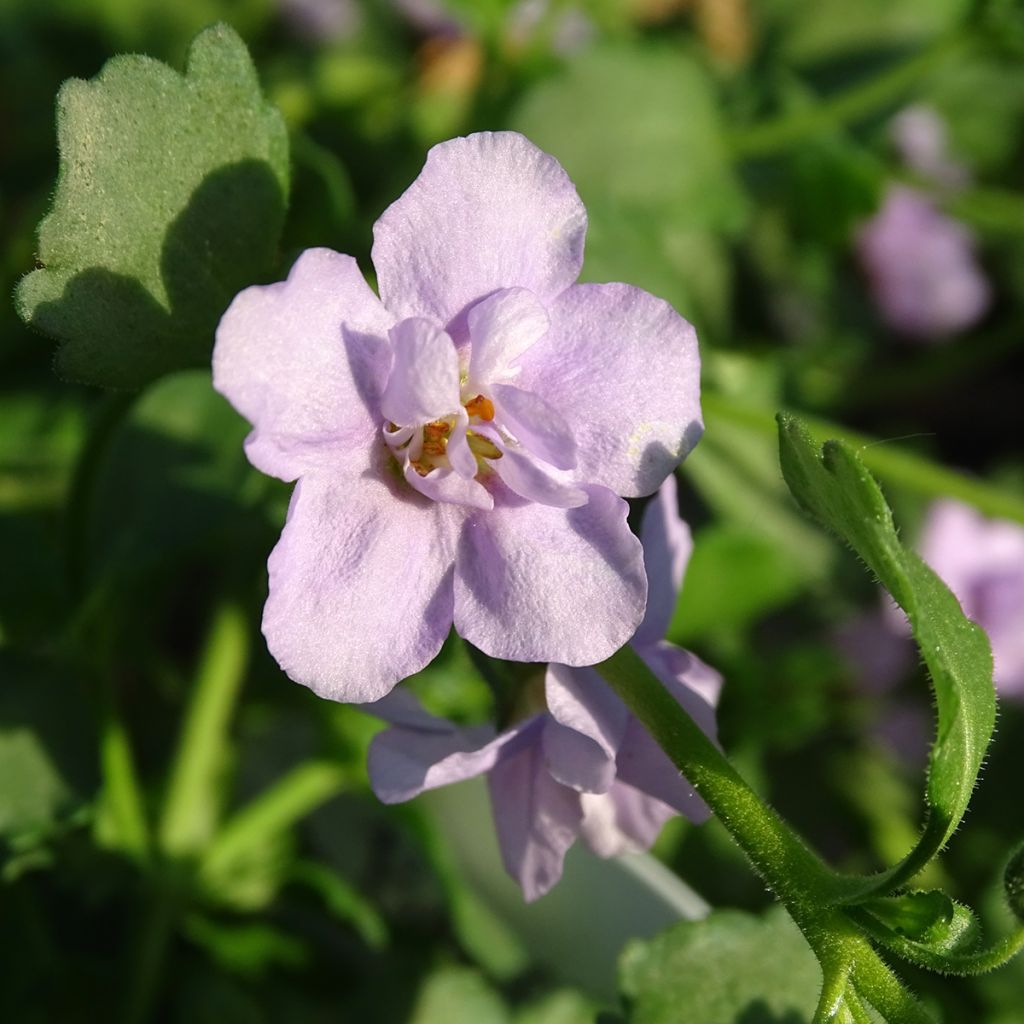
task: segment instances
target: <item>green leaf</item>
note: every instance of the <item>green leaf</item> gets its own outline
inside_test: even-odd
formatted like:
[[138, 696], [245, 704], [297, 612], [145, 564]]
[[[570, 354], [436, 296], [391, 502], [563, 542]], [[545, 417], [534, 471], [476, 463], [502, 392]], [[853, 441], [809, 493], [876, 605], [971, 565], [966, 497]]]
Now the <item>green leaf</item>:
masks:
[[68, 80], [58, 95], [57, 118], [60, 170], [52, 209], [39, 228], [39, 268], [22, 280], [17, 293], [18, 312], [30, 325], [60, 342], [55, 368], [64, 377], [109, 387], [136, 388], [172, 369], [208, 363], [216, 323], [236, 292], [273, 271], [288, 189], [288, 145], [282, 118], [262, 97], [252, 63], [241, 39], [226, 25], [217, 25], [200, 34], [193, 43], [184, 76], [152, 58], [134, 55], [114, 57], [93, 81]]
[[782, 471], [791, 490], [803, 508], [852, 547], [908, 615], [915, 639], [930, 673], [938, 710], [938, 731], [931, 751], [926, 796], [928, 816], [924, 833], [917, 846], [899, 866], [870, 883], [868, 892], [891, 890], [899, 880], [911, 877], [948, 841], [964, 815], [994, 728], [996, 707], [991, 654], [985, 633], [964, 617], [958, 601], [936, 574], [914, 553], [900, 544], [889, 508], [878, 485], [852, 448], [840, 441], [828, 441], [820, 451], [802, 424], [794, 417], [782, 413], [778, 417]]
[[1010, 858], [1004, 873], [1004, 889], [1009, 907], [1018, 921], [1024, 922], [1024, 845], [1021, 845]]
[[473, 969], [455, 966], [442, 968], [429, 977], [420, 992], [410, 1019], [411, 1024], [509, 1024], [509, 1014], [499, 995], [488, 985], [483, 976]]
[[781, 908], [774, 908], [762, 917], [735, 911], [717, 911], [703, 921], [679, 923], [650, 941], [628, 944], [620, 961], [620, 987], [629, 1005], [629, 1024], [738, 1024], [807, 1024], [815, 1011], [822, 979], [820, 968], [797, 927]]
[[544, 80], [528, 94], [511, 118], [511, 125], [562, 162], [588, 205], [594, 201], [617, 202], [628, 208], [687, 211], [690, 227], [736, 228], [742, 220], [747, 203], [726, 157], [717, 99], [710, 77], [699, 63], [675, 49], [619, 45], [593, 48], [574, 61], [563, 74]]
[[96, 751], [95, 727], [78, 686], [43, 662], [0, 651], [0, 838], [39, 836], [76, 809], [94, 792], [97, 782], [95, 769]]
[[728, 522], [718, 522], [705, 527], [696, 534], [693, 553], [686, 569], [686, 582], [680, 593], [667, 636], [674, 642], [682, 644], [725, 630], [743, 630], [763, 614], [784, 604], [798, 593], [803, 581], [801, 574], [780, 546], [752, 529]]
[[277, 966], [295, 969], [304, 967], [309, 959], [307, 947], [301, 940], [272, 925], [262, 922], [222, 922], [197, 914], [192, 914], [185, 921], [184, 930], [189, 939], [199, 946], [225, 971], [255, 978], [265, 973], [270, 967]]
[[939, 890], [906, 893], [896, 896], [867, 901], [859, 909], [858, 920], [863, 923], [868, 915], [881, 926], [868, 929], [874, 937], [884, 944], [891, 933], [934, 953], [966, 952], [975, 947], [980, 937], [980, 925], [970, 908], [958, 903]]

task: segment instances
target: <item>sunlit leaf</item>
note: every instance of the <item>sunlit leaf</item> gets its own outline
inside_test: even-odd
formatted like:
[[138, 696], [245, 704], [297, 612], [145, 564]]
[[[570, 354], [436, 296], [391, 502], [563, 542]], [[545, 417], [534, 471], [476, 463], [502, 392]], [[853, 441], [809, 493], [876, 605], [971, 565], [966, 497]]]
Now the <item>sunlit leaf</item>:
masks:
[[[783, 474], [794, 495], [803, 508], [852, 547], [908, 615], [915, 639], [930, 674], [938, 708], [938, 730], [931, 752], [926, 794], [928, 815], [924, 836], [898, 872], [908, 877], [948, 841], [964, 815], [994, 729], [996, 706], [991, 654], [985, 633], [965, 617], [957, 600], [935, 573], [914, 553], [901, 544], [888, 506], [880, 488], [852, 448], [842, 442], [829, 441], [820, 450], [797, 418], [779, 414], [780, 451]], [[875, 890], [891, 882], [891, 876], [881, 876], [874, 885]]]
[[55, 368], [64, 377], [112, 387], [135, 388], [169, 370], [208, 362], [215, 325], [239, 289], [267, 276], [273, 269], [288, 188], [288, 149], [284, 125], [277, 111], [264, 101], [247, 49], [232, 29], [220, 24], [200, 34], [192, 46], [184, 76], [152, 58], [133, 55], [114, 57], [93, 81], [68, 80], [58, 96], [57, 124], [61, 166], [51, 211], [39, 227], [38, 269], [23, 279], [17, 294], [19, 313], [33, 327], [61, 342]]

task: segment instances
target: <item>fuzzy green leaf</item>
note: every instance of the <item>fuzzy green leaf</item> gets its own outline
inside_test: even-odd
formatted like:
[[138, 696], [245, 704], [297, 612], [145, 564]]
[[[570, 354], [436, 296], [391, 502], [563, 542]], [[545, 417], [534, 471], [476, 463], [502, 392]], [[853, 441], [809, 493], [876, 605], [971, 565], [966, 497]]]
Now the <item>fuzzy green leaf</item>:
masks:
[[805, 1024], [812, 1019], [821, 985], [821, 970], [797, 927], [781, 908], [774, 908], [761, 918], [736, 911], [717, 911], [705, 920], [681, 922], [650, 941], [628, 944], [620, 961], [620, 984], [629, 1008], [629, 1024], [735, 1024], [740, 1021], [770, 1024]]
[[782, 470], [790, 489], [803, 508], [852, 547], [905, 611], [931, 678], [938, 711], [938, 729], [931, 751], [926, 797], [928, 814], [925, 830], [917, 846], [899, 866], [873, 880], [857, 897], [892, 889], [898, 881], [911, 877], [948, 841], [964, 815], [994, 729], [996, 709], [991, 653], [985, 633], [965, 617], [957, 600], [936, 574], [914, 553], [900, 544], [888, 505], [878, 485], [852, 448], [838, 441], [829, 441], [820, 450], [803, 426], [794, 416], [778, 416]]
[[152, 58], [135, 55], [113, 57], [94, 80], [68, 80], [58, 95], [57, 120], [60, 168], [52, 209], [39, 228], [38, 268], [22, 280], [17, 293], [18, 312], [31, 326], [61, 342], [55, 368], [63, 377], [109, 387], [136, 388], [172, 369], [207, 364], [217, 322], [236, 292], [265, 278], [273, 271], [288, 189], [288, 144], [280, 114], [262, 98], [254, 68], [242, 40], [226, 25], [217, 25], [201, 33], [192, 44], [184, 76]]
[[916, 947], [930, 954], [965, 953], [977, 946], [981, 933], [979, 923], [970, 908], [956, 902], [941, 891], [930, 890], [871, 900], [860, 907], [857, 919], [875, 939], [885, 945], [890, 945], [892, 939], [900, 939], [899, 948]]

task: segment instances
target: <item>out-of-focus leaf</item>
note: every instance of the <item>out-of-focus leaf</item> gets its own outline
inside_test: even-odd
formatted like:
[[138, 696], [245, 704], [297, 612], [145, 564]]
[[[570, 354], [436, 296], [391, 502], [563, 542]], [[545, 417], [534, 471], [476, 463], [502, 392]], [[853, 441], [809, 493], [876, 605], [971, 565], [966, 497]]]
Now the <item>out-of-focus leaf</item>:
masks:
[[701, 65], [683, 53], [668, 49], [619, 45], [591, 49], [575, 60], [563, 74], [543, 81], [530, 91], [511, 118], [511, 125], [561, 161], [576, 184], [586, 205], [598, 199], [620, 203], [626, 208], [688, 211], [688, 226], [729, 230], [742, 223], [746, 201], [725, 154], [718, 105], [711, 79]]
[[62, 343], [55, 360], [58, 372], [69, 378], [112, 387], [135, 388], [173, 369], [207, 363], [216, 324], [236, 292], [272, 272], [289, 183], [287, 138], [280, 114], [263, 100], [247, 49], [232, 29], [220, 24], [196, 37], [184, 77], [157, 61], [141, 56], [115, 56], [94, 81], [67, 81], [58, 98], [58, 133], [61, 167], [52, 209], [39, 229], [39, 268], [22, 281], [17, 294], [19, 312], [32, 326]]
[[262, 922], [226, 923], [198, 915], [192, 915], [185, 922], [184, 931], [191, 940], [202, 948], [225, 970], [247, 976], [258, 976], [271, 966], [303, 967], [308, 958], [306, 947], [300, 940], [271, 925]]
[[668, 633], [669, 639], [684, 645], [711, 632], [742, 630], [761, 615], [782, 605], [798, 593], [804, 581], [802, 575], [785, 552], [775, 543], [761, 534], [733, 523], [713, 523], [697, 533], [693, 553], [687, 567], [685, 585], [682, 589]]
[[625, 947], [620, 964], [620, 986], [629, 1008], [628, 1024], [740, 1024], [807, 1024], [812, 1018], [821, 986], [821, 970], [798, 929], [780, 907], [760, 917], [735, 911], [719, 911], [700, 922], [682, 922], [648, 942], [635, 942]]
[[592, 1002], [578, 992], [568, 989], [564, 989], [552, 993], [534, 1002], [518, 1011], [513, 1018], [515, 1024], [594, 1024], [596, 1008]]
[[318, 893], [331, 914], [338, 918], [351, 924], [370, 947], [380, 949], [387, 945], [388, 931], [385, 920], [371, 903], [361, 894], [357, 888], [337, 873], [326, 866], [315, 861], [301, 861], [294, 866], [289, 876], [291, 880], [305, 885]]
[[55, 400], [20, 389], [0, 395], [0, 566], [0, 645], [17, 643], [27, 639], [50, 638], [64, 610], [63, 522], [60, 513], [67, 492], [74, 458], [82, 439], [85, 416], [78, 402], [65, 395]]
[[699, 329], [709, 328], [723, 334], [728, 322], [732, 270], [725, 244], [717, 234], [705, 228], [691, 226], [688, 213], [631, 207], [599, 197], [588, 204], [588, 228], [585, 259], [581, 280], [590, 282], [627, 281], [667, 300]]
[[706, 432], [700, 444], [683, 465], [683, 471], [722, 520], [749, 534], [763, 538], [783, 553], [789, 565], [790, 574], [799, 574], [806, 582], [825, 579], [835, 556], [832, 546], [793, 509], [783, 482], [775, 468], [774, 441], [757, 432], [714, 415], [709, 402], [705, 408]]
[[[936, 109], [943, 118], [948, 129], [951, 153], [954, 158], [966, 160], [974, 171], [994, 170], [1016, 154], [1020, 121], [1024, 113], [1024, 80], [1019, 72], [1019, 62], [989, 60], [972, 53], [949, 66], [945, 66], [924, 85], [921, 101]], [[985, 104], [977, 103], [978, 96], [986, 96]]]
[[925, 834], [906, 863], [920, 867], [949, 840], [965, 812], [994, 728], [996, 707], [991, 654], [985, 633], [965, 617], [957, 600], [935, 573], [917, 555], [900, 544], [889, 508], [878, 485], [852, 449], [842, 442], [829, 441], [820, 449], [797, 418], [779, 414], [780, 457], [786, 482], [803, 508], [852, 547], [908, 615], [915, 639], [930, 673], [938, 710], [938, 732], [931, 751], [926, 795], [928, 812]]
[[237, 548], [253, 522], [244, 513], [265, 490], [268, 482], [248, 466], [240, 452], [248, 426], [212, 388], [208, 373], [195, 371], [172, 375], [148, 390], [135, 404], [114, 435], [96, 480], [96, 497], [88, 515], [92, 527], [87, 539], [87, 559], [93, 566], [138, 574], [161, 564], [166, 565], [204, 544]]
[[793, 61], [818, 61], [878, 46], [910, 45], [922, 42], [952, 28], [966, 13], [970, 5], [969, 0], [863, 0], [855, 5], [839, 0], [769, 0], [770, 17], [784, 24], [782, 52]]
[[0, 651], [0, 837], [6, 838], [46, 829], [89, 797], [95, 787], [95, 727], [76, 684], [43, 662]]
[[487, 983], [481, 974], [474, 970], [462, 967], [447, 967], [439, 970], [429, 977], [418, 995], [415, 1007], [410, 1017], [410, 1024], [508, 1024], [510, 1016], [501, 998]]

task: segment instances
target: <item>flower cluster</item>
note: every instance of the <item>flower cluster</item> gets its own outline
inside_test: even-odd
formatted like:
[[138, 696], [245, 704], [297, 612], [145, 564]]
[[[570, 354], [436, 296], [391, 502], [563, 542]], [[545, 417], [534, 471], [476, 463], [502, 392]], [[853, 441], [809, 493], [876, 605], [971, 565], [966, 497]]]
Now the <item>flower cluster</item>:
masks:
[[[601, 857], [649, 847], [667, 818], [678, 812], [699, 823], [709, 815], [706, 805], [595, 670], [549, 664], [544, 674], [534, 712], [498, 734], [490, 727], [461, 728], [427, 713], [406, 690], [397, 690], [368, 708], [392, 725], [372, 742], [369, 758], [370, 783], [381, 800], [390, 803], [407, 801], [421, 792], [487, 773], [495, 824], [506, 867], [530, 901], [545, 893], [561, 877], [563, 857], [579, 835]], [[641, 531], [650, 595], [646, 615], [632, 643], [636, 651], [704, 731], [714, 736], [714, 706], [721, 680], [717, 673], [689, 653], [663, 641], [691, 549], [689, 530], [678, 516], [674, 479], [670, 476], [646, 509]]]
[[453, 140], [432, 148], [421, 175], [375, 224], [373, 254], [380, 298], [369, 288], [353, 259], [322, 248], [302, 253], [285, 282], [247, 289], [235, 298], [219, 325], [213, 361], [214, 384], [254, 426], [245, 446], [250, 462], [267, 473], [296, 483], [283, 533], [269, 560], [270, 590], [262, 625], [269, 649], [290, 677], [335, 700], [375, 702], [434, 658], [451, 627], [491, 657], [588, 666], [607, 658], [634, 635], [643, 615], [648, 591], [640, 543], [627, 527], [625, 497], [653, 493], [701, 435], [698, 353], [694, 329], [665, 302], [625, 284], [578, 284], [587, 215], [561, 165], [516, 133], [502, 131]]

